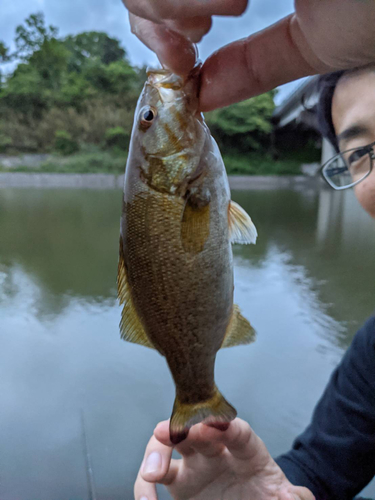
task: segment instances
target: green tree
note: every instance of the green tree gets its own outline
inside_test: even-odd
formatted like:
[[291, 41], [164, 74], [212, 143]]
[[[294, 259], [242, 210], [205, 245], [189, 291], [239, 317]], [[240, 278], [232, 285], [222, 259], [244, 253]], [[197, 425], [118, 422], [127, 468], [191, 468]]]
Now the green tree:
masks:
[[210, 128], [220, 146], [228, 150], [236, 151], [245, 153], [250, 150], [257, 150], [261, 149], [272, 130], [272, 114], [275, 106], [274, 101], [275, 92], [272, 91], [267, 93], [233, 105], [207, 113], [207, 121]]
[[69, 70], [79, 72], [83, 70], [87, 64], [94, 61], [103, 65], [107, 65], [117, 61], [126, 60], [126, 52], [121, 46], [119, 40], [109, 37], [106, 33], [93, 31], [91, 32], [84, 32], [78, 35], [73, 36], [69, 36], [64, 39], [64, 44], [71, 54], [69, 62]]
[[21, 59], [26, 60], [36, 51], [41, 49], [45, 43], [57, 38], [58, 30], [55, 26], [46, 26], [45, 23], [44, 14], [40, 12], [31, 15], [25, 20], [24, 25], [19, 25], [16, 29], [16, 36], [15, 40], [16, 48], [16, 56]]
[[[64, 44], [70, 54], [68, 65], [69, 81], [74, 82], [76, 89], [83, 87], [82, 82], [86, 81], [86, 89], [91, 89], [89, 93], [93, 96], [110, 95], [120, 101], [122, 106], [131, 107], [133, 106], [141, 88], [141, 82], [139, 74], [130, 64], [126, 56], [126, 52], [121, 46], [119, 40], [109, 37], [106, 33], [98, 32], [85, 32], [75, 36], [69, 36], [64, 39]], [[74, 91], [70, 92], [67, 86], [63, 88], [65, 96], [69, 93], [73, 99]], [[80, 99], [77, 93], [74, 98], [75, 103]], [[83, 79], [78, 77], [73, 77], [72, 74], [82, 75]]]
[[43, 42], [40, 48], [35, 51], [29, 56], [27, 61], [18, 65], [13, 74], [8, 77], [4, 86], [0, 94], [2, 104], [9, 108], [29, 114], [35, 117], [41, 117], [42, 112], [61, 100], [59, 94], [67, 75], [67, 66], [69, 54], [62, 42], [53, 38]]
[[[66, 73], [69, 54], [63, 43], [56, 38], [58, 31], [55, 27], [45, 25], [44, 15], [40, 13], [29, 15], [24, 23], [16, 28], [16, 35], [15, 39], [16, 49], [14, 56], [20, 58], [22, 62], [17, 67], [12, 74], [6, 78], [0, 94], [0, 100], [2, 105], [13, 110], [34, 116], [41, 116], [43, 110], [48, 109], [56, 99]], [[7, 57], [7, 51], [3, 51]]]
[[45, 97], [41, 91], [42, 85], [40, 76], [35, 68], [25, 64], [19, 64], [14, 73], [6, 79], [6, 83], [1, 90], [0, 97], [0, 101], [3, 108], [20, 113], [36, 115], [46, 108], [46, 104]]
[[4, 43], [0, 41], [0, 63], [3, 62], [7, 62], [11, 60], [11, 55], [9, 54], [9, 50]]
[[112, 63], [107, 66], [105, 72], [110, 85], [110, 92], [117, 94], [128, 94], [136, 89], [137, 93], [140, 89], [140, 82], [139, 77], [137, 73], [131, 65], [125, 60], [121, 60]]
[[52, 89], [56, 90], [60, 89], [64, 77], [67, 73], [68, 65], [69, 53], [62, 42], [53, 38], [53, 39], [44, 41], [40, 49], [34, 52], [29, 59], [29, 66], [35, 68], [41, 78], [44, 88]]
[[114, 99], [118, 104], [127, 108], [134, 107], [141, 88], [139, 77], [136, 71], [132, 68], [128, 62], [124, 60], [120, 60], [107, 65], [93, 61], [87, 63], [85, 69], [82, 74], [89, 86], [94, 90], [97, 96], [110, 97]]
[[[21, 60], [13, 72], [0, 80], [0, 132], [6, 131], [7, 143], [3, 141], [6, 148], [10, 137], [13, 147], [20, 149], [47, 150], [56, 146], [54, 133], [59, 130], [69, 134], [73, 139], [81, 144], [87, 143], [100, 145], [112, 143], [116, 140], [122, 146], [126, 143], [131, 128], [133, 109], [147, 75], [145, 67], [135, 68], [131, 66], [125, 50], [118, 40], [102, 32], [91, 31], [69, 36], [63, 39], [58, 37], [58, 29], [47, 25], [43, 13], [30, 15], [17, 29], [15, 37], [16, 49], [15, 54], [10, 54], [8, 48], [0, 41], [0, 63], [9, 61], [14, 55]], [[274, 91], [207, 114], [207, 121], [224, 154], [236, 163], [235, 171], [243, 171], [243, 159], [248, 169], [247, 153], [254, 152], [253, 156], [264, 157], [272, 128], [272, 119]]]
[[83, 112], [85, 105], [88, 101], [90, 99], [96, 95], [95, 89], [90, 86], [85, 78], [82, 74], [72, 72], [66, 74], [65, 79], [61, 87], [58, 97], [59, 104], [64, 107], [69, 106], [73, 107], [78, 110]]

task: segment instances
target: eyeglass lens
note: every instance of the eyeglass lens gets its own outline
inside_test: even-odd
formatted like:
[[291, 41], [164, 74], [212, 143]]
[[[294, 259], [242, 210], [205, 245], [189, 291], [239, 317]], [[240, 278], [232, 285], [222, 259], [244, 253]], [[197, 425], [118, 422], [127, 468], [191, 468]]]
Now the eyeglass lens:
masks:
[[358, 182], [368, 175], [371, 169], [372, 161], [368, 149], [362, 149], [345, 152], [338, 156], [332, 159], [332, 161], [327, 164], [324, 170], [324, 174], [329, 181], [336, 187], [346, 187]]

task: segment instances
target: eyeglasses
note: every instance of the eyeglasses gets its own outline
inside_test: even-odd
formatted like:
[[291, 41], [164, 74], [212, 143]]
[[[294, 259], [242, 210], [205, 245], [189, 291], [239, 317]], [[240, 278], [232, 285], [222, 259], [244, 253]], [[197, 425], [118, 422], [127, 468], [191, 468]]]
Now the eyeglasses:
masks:
[[335, 190], [341, 190], [351, 188], [365, 179], [371, 172], [373, 168], [373, 163], [375, 158], [375, 154], [374, 150], [375, 142], [368, 145], [348, 150], [338, 154], [332, 158], [322, 166], [321, 173], [326, 182]]

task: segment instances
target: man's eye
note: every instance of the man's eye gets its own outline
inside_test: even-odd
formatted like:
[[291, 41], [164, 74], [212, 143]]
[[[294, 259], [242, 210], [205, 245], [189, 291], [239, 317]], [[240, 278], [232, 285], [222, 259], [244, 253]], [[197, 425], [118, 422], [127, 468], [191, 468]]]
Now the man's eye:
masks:
[[363, 157], [369, 153], [368, 148], [362, 148], [355, 151], [349, 156], [348, 161], [349, 166], [351, 166], [356, 162], [363, 158]]

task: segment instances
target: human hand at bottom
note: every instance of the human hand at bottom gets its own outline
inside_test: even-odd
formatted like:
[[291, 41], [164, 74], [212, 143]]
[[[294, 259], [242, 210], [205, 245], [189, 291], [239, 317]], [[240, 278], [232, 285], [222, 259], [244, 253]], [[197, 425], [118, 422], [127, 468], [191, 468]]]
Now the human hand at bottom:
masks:
[[183, 458], [176, 460], [171, 458], [173, 446], [169, 438], [169, 421], [164, 421], [158, 424], [147, 446], [144, 458], [134, 488], [135, 500], [157, 500], [156, 483], [164, 484], [175, 500], [315, 500], [313, 494], [306, 488], [292, 485], [270, 455], [265, 445], [245, 421], [236, 418], [225, 432], [199, 423], [191, 428], [187, 439], [175, 447]]

